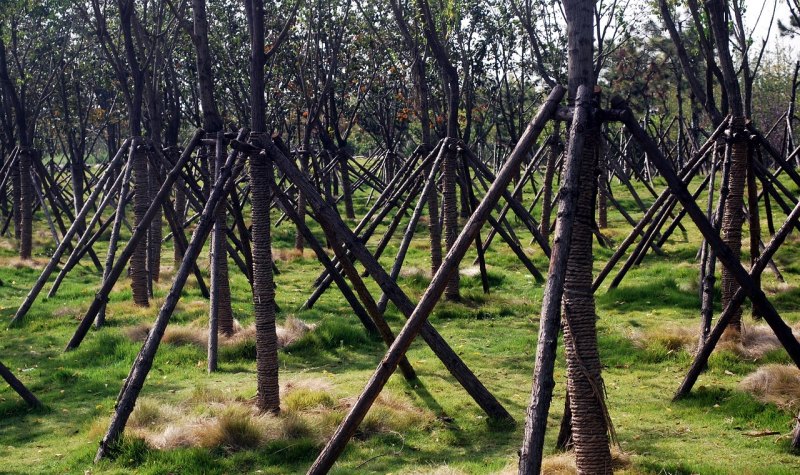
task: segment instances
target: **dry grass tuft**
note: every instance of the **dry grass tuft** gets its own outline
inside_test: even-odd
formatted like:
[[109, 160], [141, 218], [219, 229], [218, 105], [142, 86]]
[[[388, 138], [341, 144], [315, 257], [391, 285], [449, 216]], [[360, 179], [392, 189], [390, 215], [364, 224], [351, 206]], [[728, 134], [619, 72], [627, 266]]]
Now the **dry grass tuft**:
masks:
[[699, 290], [699, 281], [693, 277], [689, 279], [684, 279], [677, 283], [677, 287], [680, 291], [694, 294], [696, 295]]
[[208, 331], [205, 329], [197, 327], [185, 326], [176, 326], [172, 327], [168, 327], [163, 336], [162, 342], [172, 344], [177, 346], [192, 345], [202, 348], [206, 348], [208, 343]]
[[[127, 434], [142, 439], [150, 447], [162, 450], [191, 447], [220, 448], [229, 452], [255, 449], [271, 441], [310, 438], [320, 443], [329, 438], [343, 418], [351, 400], [339, 399], [332, 395], [330, 384], [321, 379], [291, 381], [282, 388], [283, 411], [278, 415], [260, 414], [250, 400], [246, 400], [218, 389], [198, 386], [187, 400], [176, 407], [146, 399], [139, 401], [127, 427]], [[377, 401], [362, 425], [360, 436], [365, 437], [374, 433], [402, 432], [413, 426], [421, 427], [434, 419], [432, 414], [416, 407], [407, 399], [383, 394]], [[106, 421], [98, 420], [96, 433], [102, 434]]]
[[12, 267], [16, 269], [35, 269], [39, 270], [43, 269], [45, 265], [49, 262], [49, 259], [33, 257], [29, 259], [22, 259], [18, 257], [11, 257], [5, 261], [5, 267]]
[[440, 466], [432, 467], [425, 469], [417, 469], [413, 471], [409, 472], [403, 472], [409, 475], [466, 475], [466, 472], [450, 466], [448, 465], [444, 465]]
[[743, 379], [740, 384], [741, 389], [752, 394], [755, 398], [764, 403], [771, 403], [783, 409], [797, 412], [800, 408], [800, 369], [792, 365], [769, 364], [760, 368]]
[[282, 348], [298, 340], [307, 333], [312, 330], [317, 326], [307, 324], [301, 320], [293, 316], [289, 316], [284, 323], [284, 325], [277, 327], [276, 331], [278, 342], [278, 347]]
[[[161, 342], [180, 346], [185, 345], [192, 345], [202, 348], [206, 348], [208, 339], [208, 329], [192, 325], [186, 326], [168, 326], [165, 332]], [[276, 331], [278, 342], [278, 347], [282, 348], [292, 343], [317, 327], [313, 324], [308, 324], [295, 317], [291, 316], [286, 319], [284, 325], [277, 326]], [[255, 340], [255, 325], [242, 328], [238, 321], [234, 320], [234, 334], [229, 337], [221, 335], [219, 341], [221, 347], [254, 344]], [[148, 324], [139, 324], [125, 329], [124, 334], [133, 341], [144, 341], [152, 327]]]
[[[542, 460], [541, 471], [542, 475], [573, 475], [577, 474], [577, 469], [575, 461], [575, 453], [572, 451], [549, 455]], [[624, 473], [631, 465], [631, 455], [621, 451], [618, 447], [611, 445], [612, 467], [615, 473], [621, 471]], [[518, 473], [518, 466], [515, 460], [494, 475], [513, 475]]]
[[417, 267], [403, 267], [400, 272], [400, 277], [406, 278], [417, 277], [425, 279], [431, 279], [431, 274], [430, 269], [424, 269]]
[[63, 306], [56, 309], [52, 312], [52, 316], [57, 318], [70, 317], [74, 317], [72, 318], [78, 317], [79, 314], [83, 314], [83, 310], [77, 307], [73, 306]]
[[363, 435], [369, 435], [378, 433], [397, 432], [402, 433], [414, 426], [421, 427], [431, 419], [428, 414], [412, 405], [410, 401], [393, 396], [389, 394], [382, 394], [378, 398], [365, 417], [359, 428], [359, 432]]
[[640, 348], [648, 348], [656, 346], [661, 346], [669, 351], [675, 352], [684, 349], [688, 351], [692, 351], [698, 340], [698, 328], [688, 327], [681, 327], [673, 325], [669, 325], [642, 331], [635, 331], [631, 333], [631, 339], [636, 346]]
[[162, 412], [161, 407], [157, 402], [146, 399], [142, 399], [137, 402], [135, 408], [128, 421], [128, 426], [134, 429], [141, 429], [148, 428], [162, 424], [165, 419], [165, 414]]
[[794, 289], [794, 286], [786, 282], [781, 282], [776, 279], [770, 279], [762, 283], [762, 289], [768, 296], [772, 296], [787, 292]]
[[195, 386], [189, 399], [189, 402], [200, 404], [219, 403], [223, 403], [229, 400], [231, 396], [216, 388], [211, 388], [203, 384], [200, 385]]
[[292, 248], [273, 248], [273, 259], [277, 262], [285, 262], [292, 261], [303, 256], [303, 251]]
[[197, 437], [199, 446], [209, 448], [222, 448], [229, 452], [258, 448], [265, 440], [277, 438], [276, 429], [277, 425], [275, 416], [253, 415], [251, 410], [246, 407], [238, 405], [230, 405], [221, 413], [206, 424], [202, 425]]
[[303, 388], [298, 388], [284, 395], [283, 402], [289, 412], [297, 412], [311, 409], [326, 408], [331, 408], [336, 406], [336, 400], [327, 392], [319, 391]]
[[151, 326], [147, 324], [142, 323], [134, 326], [125, 328], [123, 331], [124, 335], [131, 340], [139, 342], [144, 341], [147, 337], [149, 333]]
[[475, 277], [480, 275], [480, 267], [476, 265], [474, 265], [459, 270], [459, 274], [462, 276], [469, 277]]
[[[772, 330], [766, 325], [756, 325], [748, 327], [744, 327], [740, 335], [726, 330], [717, 346], [717, 349], [729, 350], [743, 358], [752, 359], [759, 359], [771, 351], [782, 348], [782, 345], [777, 338]], [[800, 337], [800, 333], [796, 324], [792, 331], [796, 337]]]
[[307, 390], [325, 392], [333, 392], [333, 385], [328, 380], [320, 378], [305, 378], [303, 379], [297, 379], [286, 381], [281, 390], [281, 396], [283, 397], [287, 394], [292, 391], [304, 389]]

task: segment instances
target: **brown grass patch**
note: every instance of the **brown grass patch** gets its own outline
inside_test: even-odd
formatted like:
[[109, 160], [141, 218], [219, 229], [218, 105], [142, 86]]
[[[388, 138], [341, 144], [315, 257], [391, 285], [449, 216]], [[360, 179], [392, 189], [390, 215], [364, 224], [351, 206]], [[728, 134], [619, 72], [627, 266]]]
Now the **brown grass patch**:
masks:
[[[162, 339], [162, 343], [168, 343], [179, 346], [184, 345], [192, 345], [202, 348], [206, 348], [208, 339], [208, 329], [192, 325], [185, 326], [168, 326]], [[314, 324], [308, 324], [295, 317], [291, 316], [286, 319], [285, 324], [277, 326], [276, 331], [278, 342], [278, 347], [282, 348], [294, 342], [316, 327]], [[234, 334], [229, 337], [220, 334], [219, 342], [221, 346], [233, 346], [245, 344], [255, 341], [255, 326], [242, 327], [237, 320], [234, 320]], [[125, 329], [124, 334], [133, 341], [145, 341], [152, 326], [143, 323]]]
[[297, 249], [291, 248], [273, 248], [272, 256], [275, 261], [280, 262], [288, 262], [303, 257], [303, 251]]
[[70, 317], [75, 318], [84, 313], [83, 309], [73, 306], [62, 306], [52, 311], [52, 316], [59, 318]]
[[[577, 468], [575, 462], [575, 455], [573, 451], [569, 451], [548, 456], [542, 460], [541, 473], [544, 475], [572, 475], [577, 474]], [[631, 465], [631, 458], [630, 454], [623, 452], [616, 446], [611, 446], [612, 467], [615, 472], [622, 471], [626, 471]], [[495, 475], [511, 475], [517, 473], [517, 463], [515, 460]]]
[[419, 277], [425, 279], [431, 279], [431, 273], [430, 269], [424, 269], [417, 267], [412, 266], [402, 268], [400, 272], [400, 277], [408, 278], [413, 277]]
[[49, 261], [49, 259], [36, 257], [33, 257], [29, 259], [22, 259], [18, 257], [11, 257], [5, 261], [4, 267], [12, 267], [16, 269], [24, 269], [28, 268], [33, 269], [42, 270]]
[[661, 327], [655, 328], [644, 331], [637, 330], [632, 332], [630, 337], [636, 347], [643, 348], [652, 347], [656, 345], [662, 346], [669, 351], [678, 351], [685, 349], [688, 351], [692, 351], [696, 345], [699, 337], [698, 334], [699, 328], [689, 327], [682, 327], [674, 325], [668, 325]]
[[[311, 438], [319, 442], [326, 440], [342, 420], [352, 400], [335, 398], [330, 384], [320, 379], [294, 380], [282, 388], [282, 411], [279, 415], [260, 414], [251, 400], [216, 389], [201, 387], [195, 389], [189, 398], [177, 406], [155, 402], [145, 398], [139, 401], [129, 421], [126, 434], [142, 439], [152, 448], [163, 450], [184, 447], [221, 448], [229, 452], [254, 449], [274, 440]], [[360, 432], [361, 437], [380, 432], [404, 432], [413, 426], [420, 428], [435, 418], [429, 412], [416, 408], [407, 399], [383, 394], [366, 417]], [[96, 432], [103, 433], [100, 423]]]
[[770, 364], [760, 368], [743, 379], [740, 384], [741, 389], [751, 394], [761, 402], [774, 404], [780, 408], [794, 412], [800, 411], [800, 369], [793, 365], [786, 365]]
[[[409, 475], [466, 475], [466, 472], [448, 465], [443, 465], [441, 466], [432, 467], [425, 469], [416, 469], [412, 471], [408, 472], [400, 472]], [[512, 473], [516, 473], [516, 471]]]
[[480, 272], [480, 267], [476, 265], [473, 265], [459, 270], [459, 274], [462, 276], [469, 277], [475, 277], [480, 275], [481, 271]]
[[[717, 349], [729, 350], [743, 358], [752, 359], [758, 359], [763, 357], [766, 353], [783, 347], [770, 327], [766, 325], [754, 325], [747, 327], [743, 327], [740, 336], [733, 332], [726, 330], [717, 346]], [[798, 324], [794, 324], [793, 331], [796, 337], [800, 337], [800, 333]]]
[[772, 296], [787, 292], [795, 288], [796, 287], [786, 282], [782, 282], [775, 279], [771, 279], [762, 283], [762, 289], [768, 296]]

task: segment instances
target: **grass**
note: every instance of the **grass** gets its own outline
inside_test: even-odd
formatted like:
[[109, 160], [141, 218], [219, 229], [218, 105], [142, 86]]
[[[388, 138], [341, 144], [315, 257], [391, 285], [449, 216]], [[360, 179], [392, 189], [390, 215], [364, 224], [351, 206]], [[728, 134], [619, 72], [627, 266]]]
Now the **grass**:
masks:
[[[284, 223], [272, 232], [280, 275], [276, 275], [278, 322], [296, 330], [299, 320], [311, 326], [280, 351], [283, 415], [258, 416], [251, 411], [255, 387], [255, 346], [248, 337], [220, 347], [220, 371], [206, 374], [203, 328], [207, 325], [207, 305], [191, 277], [168, 327], [173, 339], [161, 346], [115, 460], [91, 464], [99, 439], [106, 430], [117, 395], [171, 282], [167, 271], [155, 289], [155, 299], [149, 309], [132, 306], [128, 280], [120, 281], [110, 296], [107, 327], [90, 333], [77, 351], [61, 352], [98, 286], [99, 277], [89, 263], [82, 263], [69, 275], [55, 298], [39, 298], [22, 326], [2, 331], [0, 358], [44, 402], [44, 408], [30, 411], [7, 386], [0, 384], [0, 471], [10, 473], [304, 473], [371, 375], [386, 350], [382, 341], [368, 336], [335, 287], [324, 294], [312, 309], [300, 310], [321, 267], [312, 252], [293, 252], [294, 230]], [[748, 354], [731, 345], [715, 352], [690, 397], [675, 403], [669, 401], [689, 365], [699, 320], [696, 253], [700, 234], [686, 221], [688, 240], [679, 232], [663, 247], [667, 256], [648, 256], [616, 289], [607, 290], [614, 273], [597, 292], [598, 331], [609, 408], [627, 461], [626, 473], [798, 473], [800, 460], [788, 451], [794, 410], [778, 401], [764, 402], [741, 387], [742, 380], [763, 366], [792, 363], [779, 348]], [[411, 384], [396, 373], [335, 467], [334, 473], [419, 473], [460, 474], [513, 473], [531, 384], [542, 289], [498, 237], [487, 253], [491, 294], [482, 294], [480, 275], [473, 270], [474, 248], [462, 264], [462, 303], [439, 303], [429, 320], [517, 420], [514, 425], [490, 423], [422, 341], [414, 341], [407, 356], [420, 378]], [[38, 254], [34, 266], [17, 260], [12, 240], [0, 239], [0, 316], [7, 323], [37, 276], [47, 256]], [[792, 325], [800, 321], [800, 238], [793, 234], [775, 258], [788, 283], [780, 284], [766, 273], [763, 286], [783, 317]], [[415, 300], [430, 282], [429, 257], [423, 226], [418, 230], [398, 283]], [[548, 460], [569, 465], [569, 458], [552, 450], [563, 406], [565, 367], [560, 350], [546, 443]], [[253, 323], [249, 284], [230, 264], [233, 311], [245, 332]], [[623, 218], [612, 210], [606, 234], [619, 243], [630, 230]], [[529, 235], [520, 223], [516, 230], [532, 262], [544, 273], [547, 260], [529, 244]], [[40, 221], [35, 248], [39, 253], [51, 246], [45, 225]], [[405, 321], [392, 304], [385, 317], [396, 333]], [[393, 263], [399, 237], [388, 246], [380, 261], [388, 269]], [[596, 247], [595, 274], [614, 250]], [[643, 215], [631, 200], [623, 201], [635, 219]], [[364, 279], [376, 300], [381, 290], [369, 279]], [[780, 434], [756, 438], [746, 434], [773, 430]], [[170, 244], [163, 252], [165, 269], [170, 267]], [[357, 209], [363, 214], [366, 195], [358, 195]], [[627, 191], [615, 184], [614, 196], [627, 197]], [[321, 230], [309, 219], [313, 231], [322, 239]], [[208, 269], [205, 251], [199, 268]], [[636, 187], [644, 199], [649, 196], [643, 187]], [[749, 328], [762, 325], [746, 319]]]

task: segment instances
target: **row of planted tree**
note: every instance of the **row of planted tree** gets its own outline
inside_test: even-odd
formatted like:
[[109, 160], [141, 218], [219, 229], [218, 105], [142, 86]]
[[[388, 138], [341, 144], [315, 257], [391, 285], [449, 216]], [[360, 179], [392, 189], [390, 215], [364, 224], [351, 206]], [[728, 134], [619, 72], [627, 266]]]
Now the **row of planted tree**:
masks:
[[[610, 473], [613, 426], [604, 401], [593, 294], [635, 242], [635, 247], [612, 282], [614, 288], [650, 252], [661, 254], [669, 236], [691, 224], [702, 232], [699, 349], [677, 397], [687, 395], [724, 331], [741, 332], [741, 304], [748, 297], [799, 367], [800, 344], [761, 289], [759, 277], [766, 268], [781, 273], [771, 258], [800, 218], [799, 201], [780, 179], [781, 173], [800, 186], [794, 137], [799, 65], [770, 64], [743, 28], [740, 5], [718, 0], [677, 9], [660, 0], [657, 13], [670, 38], [653, 33], [643, 40], [619, 12], [630, 4], [565, 0], [561, 2], [464, 3], [450, 9], [418, 1], [266, 4], [262, 1], [87, 1], [58, 8], [58, 2], [12, 2], [1, 8], [0, 65], [3, 163], [0, 173], [3, 232], [14, 229], [22, 259], [33, 256], [33, 226], [47, 226], [54, 242], [46, 267], [10, 322], [21, 323], [54, 273], [50, 297], [81, 259], [90, 258], [102, 277], [100, 287], [66, 348], [77, 348], [93, 326], [102, 327], [109, 293], [128, 268], [134, 303], [147, 307], [160, 274], [162, 241], [174, 242], [176, 274], [124, 386], [96, 459], [112, 455], [147, 377], [162, 338], [188, 279], [193, 277], [209, 300], [208, 370], [217, 368], [217, 335], [233, 332], [228, 266], [232, 262], [251, 282], [256, 326], [258, 409], [279, 412], [277, 337], [271, 229], [288, 220], [296, 228], [296, 247], [312, 249], [323, 269], [305, 306], [310, 307], [334, 283], [368, 332], [380, 336], [388, 349], [369, 382], [308, 473], [327, 473], [398, 365], [405, 379], [420, 378], [404, 354], [418, 334], [490, 418], [513, 418], [427, 319], [440, 298], [459, 299], [458, 265], [474, 245], [485, 291], [490, 291], [486, 263], [491, 242], [500, 239], [545, 288], [531, 393], [520, 460], [520, 473], [537, 473], [540, 469], [559, 333], [563, 330], [569, 392], [560, 441], [574, 447], [580, 473]], [[433, 279], [417, 303], [395, 283], [423, 214], [426, 218]], [[632, 229], [597, 277], [593, 276], [593, 243], [613, 245], [603, 233], [610, 206], [621, 213]], [[550, 260], [547, 271], [537, 269], [511, 221], [513, 215], [533, 237], [535, 248]], [[620, 182], [644, 216], [636, 221], [612, 192], [611, 181]], [[713, 322], [716, 260], [722, 264], [722, 314]], [[390, 301], [408, 320], [396, 334], [383, 316]], [[378, 261], [393, 238], [400, 238], [394, 265], [387, 272]], [[207, 286], [196, 261], [210, 235], [210, 274]], [[749, 222], [751, 264], [748, 271], [740, 261], [744, 221]], [[2, 364], [2, 375], [33, 405], [37, 401]], [[367, 196], [367, 213], [356, 217], [353, 194]], [[379, 284], [381, 296], [371, 294], [358, 267]], [[769, 238], [761, 231], [759, 208], [765, 207]], [[325, 243], [309, 228], [308, 217], [320, 224]], [[757, 93], [762, 83], [774, 88], [769, 96]], [[767, 66], [792, 72], [771, 77]], [[706, 191], [705, 212], [696, 200]], [[798, 29], [796, 16], [783, 30]]]

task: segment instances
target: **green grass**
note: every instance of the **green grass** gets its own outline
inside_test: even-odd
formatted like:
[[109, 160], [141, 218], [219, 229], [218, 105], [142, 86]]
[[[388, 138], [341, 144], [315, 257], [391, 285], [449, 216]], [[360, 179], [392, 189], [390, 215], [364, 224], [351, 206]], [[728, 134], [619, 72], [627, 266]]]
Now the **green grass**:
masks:
[[[694, 256], [701, 237], [687, 220], [688, 240], [678, 231], [664, 247], [666, 257], [649, 255], [639, 267], [633, 268], [618, 289], [607, 291], [614, 271], [597, 293], [598, 330], [609, 409], [623, 450], [631, 454], [634, 473], [798, 473], [800, 460], [789, 452], [789, 437], [794, 415], [761, 403], [737, 389], [739, 380], [763, 363], [789, 363], [787, 355], [775, 350], [759, 362], [743, 360], [728, 352], [715, 353], [691, 396], [675, 404], [669, 401], [692, 359], [667, 338], [642, 346], [631, 341], [632, 332], [656, 332], [670, 326], [697, 328], [699, 313]], [[107, 426], [120, 387], [141, 345], [125, 337], [125, 327], [152, 322], [171, 281], [171, 272], [163, 275], [151, 308], [133, 307], [127, 280], [120, 281], [110, 298], [107, 328], [89, 333], [78, 351], [61, 352], [98, 286], [99, 277], [87, 260], [69, 275], [55, 299], [39, 298], [22, 326], [2, 331], [0, 358], [45, 403], [43, 409], [29, 410], [6, 385], [0, 383], [0, 473], [32, 473], [304, 473], [321, 448], [321, 441], [307, 435], [308, 428], [299, 423], [286, 428], [294, 436], [239, 451], [193, 448], [157, 451], [132, 436], [124, 438], [114, 461], [91, 464], [99, 438]], [[438, 304], [429, 320], [517, 420], [514, 425], [490, 423], [422, 341], [415, 341], [407, 356], [420, 377], [413, 385], [394, 374], [384, 391], [388, 396], [408, 399], [432, 419], [396, 432], [376, 430], [388, 419], [401, 417], [385, 406], [372, 413], [340, 459], [333, 473], [403, 473], [446, 466], [471, 474], [494, 473], [516, 462], [531, 384], [542, 289], [497, 236], [487, 256], [491, 294], [483, 295], [480, 276], [461, 277], [463, 302]], [[330, 393], [299, 389], [283, 402], [294, 410], [333, 406], [339, 399], [358, 395], [386, 351], [382, 341], [367, 336], [345, 301], [333, 287], [310, 310], [298, 311], [321, 267], [309, 249], [301, 258], [279, 258], [280, 275], [276, 276], [280, 321], [292, 314], [318, 328], [280, 352], [281, 381], [323, 380], [333, 388]], [[142, 393], [149, 406], [140, 417], [157, 418], [159, 413], [152, 405], [210, 404], [232, 394], [245, 401], [255, 394], [254, 345], [221, 349], [219, 373], [206, 374], [204, 351], [192, 345], [163, 344]], [[0, 239], [0, 316], [7, 323], [39, 272], [15, 261], [14, 242]], [[800, 239], [793, 235], [775, 259], [791, 285], [769, 293], [771, 299], [787, 321], [800, 321], [800, 260]], [[429, 267], [424, 225], [420, 226], [403, 268], [416, 269], [398, 283], [415, 300], [430, 282], [424, 271]], [[208, 308], [191, 277], [170, 324], [203, 324]], [[231, 261], [233, 310], [243, 326], [253, 322], [248, 283]], [[559, 349], [554, 400], [550, 412], [546, 449], [551, 454], [563, 406], [565, 366]], [[275, 253], [289, 257], [295, 230], [285, 222], [273, 230]], [[532, 246], [523, 225], [511, 217], [528, 256], [544, 274], [547, 259]], [[630, 232], [627, 222], [612, 209], [606, 234], [618, 243]], [[623, 186], [614, 185], [614, 193], [636, 220], [642, 215]], [[397, 333], [405, 319], [389, 304], [386, 320]], [[385, 268], [391, 267], [399, 236], [380, 257]], [[36, 249], [42, 252], [49, 246], [45, 223], [41, 221]], [[596, 247], [595, 274], [614, 250]], [[744, 432], [765, 429], [780, 431], [782, 437], [747, 437]], [[648, 205], [654, 200], [642, 186], [636, 188]], [[171, 264], [171, 245], [164, 247], [164, 265]], [[376, 300], [381, 290], [369, 279], [365, 279]], [[334, 426], [342, 413], [333, 413], [325, 423]], [[366, 195], [358, 195], [358, 208], [363, 215]], [[465, 259], [462, 268], [472, 265], [474, 247]], [[246, 435], [252, 428], [235, 419]], [[381, 227], [371, 242], [377, 242], [385, 228]], [[208, 269], [205, 252], [199, 268]], [[767, 273], [765, 287], [774, 279]], [[320, 228], [311, 228], [322, 239]]]

